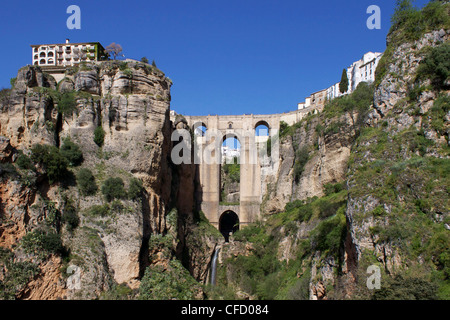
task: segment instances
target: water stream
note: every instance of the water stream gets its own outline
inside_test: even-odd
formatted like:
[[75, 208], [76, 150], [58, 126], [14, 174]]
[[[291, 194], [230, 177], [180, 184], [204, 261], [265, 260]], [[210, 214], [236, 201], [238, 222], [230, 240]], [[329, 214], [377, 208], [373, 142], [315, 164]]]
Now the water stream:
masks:
[[216, 282], [217, 261], [219, 252], [220, 251], [220, 247], [217, 247], [215, 250], [212, 260], [211, 265], [211, 285], [214, 286], [215, 286]]

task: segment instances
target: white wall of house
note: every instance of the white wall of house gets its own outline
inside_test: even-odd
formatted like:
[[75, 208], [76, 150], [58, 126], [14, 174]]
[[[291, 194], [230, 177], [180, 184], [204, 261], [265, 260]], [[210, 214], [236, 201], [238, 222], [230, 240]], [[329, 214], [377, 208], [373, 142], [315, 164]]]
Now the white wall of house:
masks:
[[34, 46], [32, 48], [33, 65], [46, 66], [72, 66], [81, 62], [85, 61], [87, 62], [95, 60], [95, 45], [87, 43], [76, 44], [67, 43], [63, 44], [58, 44]]
[[[375, 81], [375, 71], [378, 64], [383, 54], [383, 53], [372, 52], [368, 52], [359, 60], [355, 62], [349, 67], [347, 69], [347, 76], [349, 80], [349, 90], [344, 94], [349, 94], [353, 92], [361, 82], [371, 82]], [[331, 100], [338, 97], [344, 95], [340, 93], [339, 86], [339, 82], [327, 89], [327, 98]]]

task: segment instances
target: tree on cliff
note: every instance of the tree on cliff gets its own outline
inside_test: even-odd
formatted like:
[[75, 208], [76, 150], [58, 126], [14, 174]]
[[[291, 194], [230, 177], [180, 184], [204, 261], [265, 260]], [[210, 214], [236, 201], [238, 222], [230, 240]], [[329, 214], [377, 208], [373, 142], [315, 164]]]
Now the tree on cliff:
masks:
[[340, 93], [342, 93], [342, 94], [348, 91], [349, 81], [347, 75], [347, 70], [345, 69], [344, 68], [341, 79], [339, 86]]
[[121, 45], [114, 42], [113, 42], [105, 48], [105, 50], [108, 54], [112, 55], [114, 60], [119, 56], [124, 57], [123, 53], [122, 55], [122, 50], [123, 50]]
[[413, 15], [418, 12], [413, 6], [411, 0], [397, 0], [396, 2], [396, 6], [395, 11], [391, 18], [391, 31], [397, 30], [400, 26], [410, 20]]

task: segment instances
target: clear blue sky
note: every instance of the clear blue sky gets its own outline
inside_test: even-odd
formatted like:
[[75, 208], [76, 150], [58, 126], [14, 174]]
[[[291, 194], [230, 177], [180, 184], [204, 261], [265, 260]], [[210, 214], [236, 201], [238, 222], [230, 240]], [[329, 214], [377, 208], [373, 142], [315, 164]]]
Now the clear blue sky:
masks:
[[[2, 45], [0, 64], [0, 87], [9, 87], [10, 78], [15, 77], [19, 68], [31, 63], [31, 44], [64, 42], [67, 37], [73, 42], [101, 42], [105, 47], [112, 42], [121, 43], [125, 57], [139, 59], [145, 55], [150, 61], [155, 60], [159, 68], [173, 80], [171, 108], [180, 113], [189, 115], [226, 114], [264, 114], [291, 111], [311, 93], [326, 88], [340, 80], [342, 70], [361, 57], [366, 51], [384, 51], [386, 38], [395, 4], [395, 0], [354, 0], [340, 1], [332, 0], [312, 1], [290, 0], [135, 0], [113, 0], [109, 1], [93, 0], [61, 0], [31, 1], [18, 0], [3, 2], [0, 14], [0, 30]], [[382, 30], [370, 30], [366, 28], [367, 7], [373, 4], [380, 6], [382, 14]], [[81, 7], [81, 30], [69, 30], [66, 26], [67, 15], [66, 10], [71, 3]], [[417, 0], [416, 5], [421, 7], [429, 1]]]

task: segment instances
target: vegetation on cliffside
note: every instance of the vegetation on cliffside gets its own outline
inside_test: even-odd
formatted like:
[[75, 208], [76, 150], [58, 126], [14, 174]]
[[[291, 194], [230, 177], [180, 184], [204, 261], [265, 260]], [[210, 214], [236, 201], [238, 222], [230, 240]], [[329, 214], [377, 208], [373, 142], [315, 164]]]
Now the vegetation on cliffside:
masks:
[[[220, 292], [243, 292], [257, 299], [450, 299], [450, 237], [449, 194], [450, 190], [449, 131], [449, 98], [450, 54], [448, 42], [432, 42], [444, 38], [449, 29], [449, 5], [433, 0], [422, 10], [415, 9], [409, 1], [398, 1], [396, 12], [392, 19], [393, 23], [388, 39], [388, 47], [377, 71], [377, 79], [374, 85], [361, 84], [354, 93], [328, 102], [321, 114], [311, 114], [293, 126], [281, 125], [280, 141], [294, 141], [301, 130], [306, 130], [309, 144], [294, 145], [293, 181], [297, 183], [305, 176], [303, 170], [322, 143], [343, 132], [350, 125], [342, 122], [344, 115], [351, 117], [352, 138], [346, 178], [336, 183], [324, 185], [323, 196], [294, 201], [287, 204], [284, 210], [267, 217], [266, 221], [244, 229], [235, 234], [234, 241], [247, 243], [251, 248], [246, 255], [227, 258], [220, 270]], [[367, 269], [371, 264], [381, 269], [381, 289], [369, 290], [366, 285]], [[396, 100], [385, 101], [392, 98], [387, 90], [396, 90]], [[415, 57], [420, 63], [407, 66]]]

